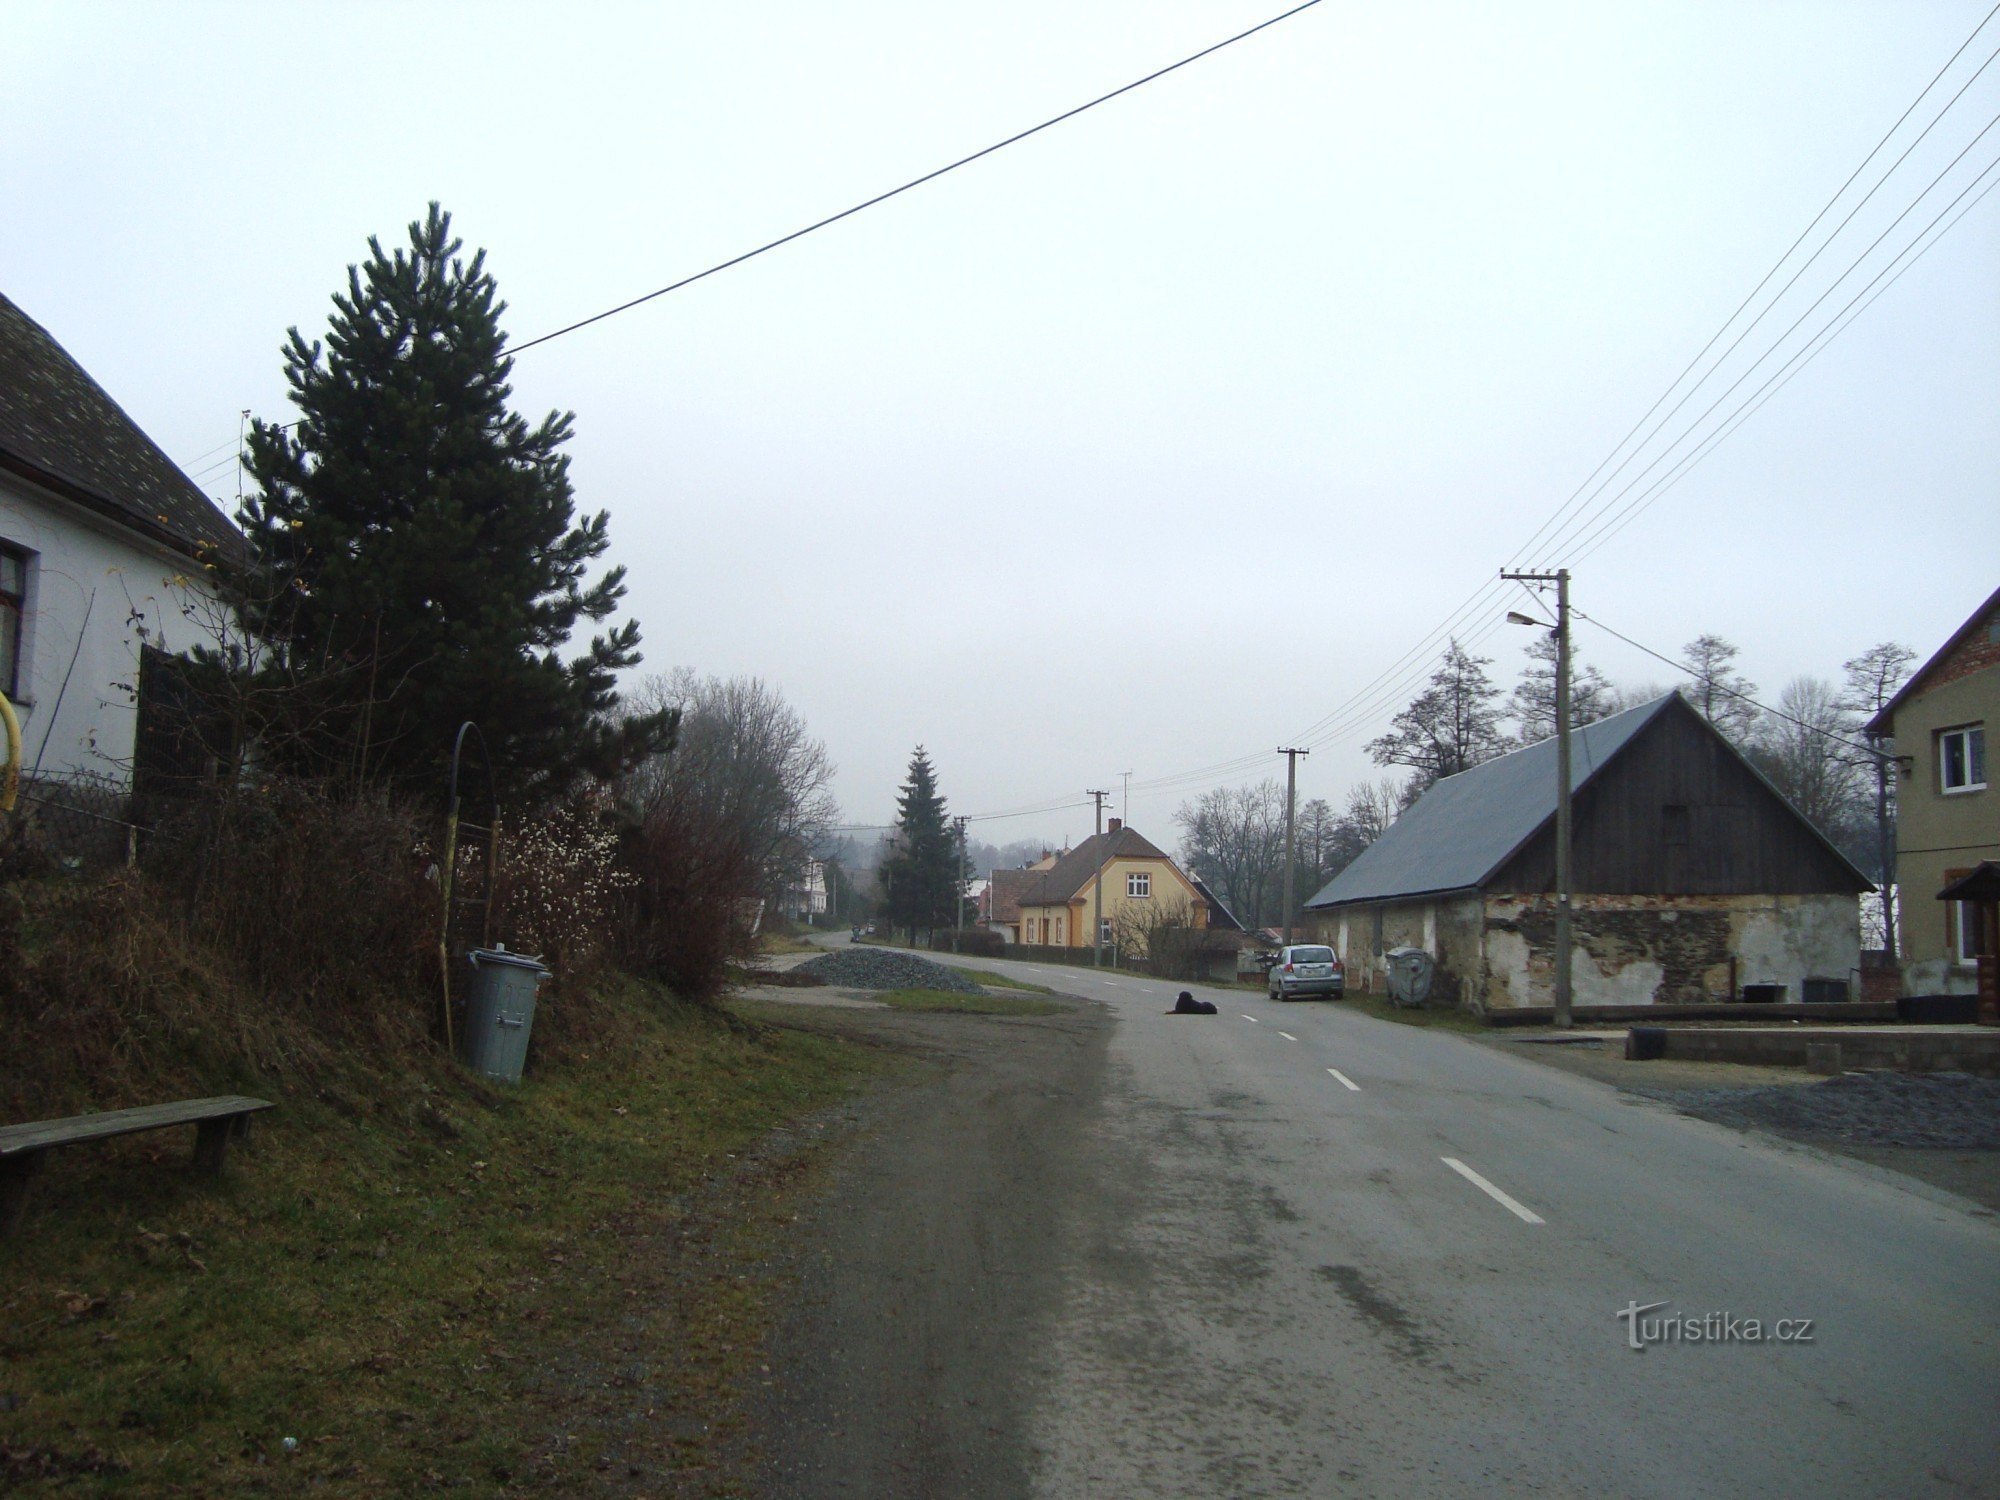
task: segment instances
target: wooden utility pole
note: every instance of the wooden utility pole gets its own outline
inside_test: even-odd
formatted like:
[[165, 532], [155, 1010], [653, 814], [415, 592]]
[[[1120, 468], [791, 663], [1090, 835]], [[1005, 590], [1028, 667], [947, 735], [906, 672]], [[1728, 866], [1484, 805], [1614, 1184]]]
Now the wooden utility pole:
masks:
[[962, 935], [966, 887], [966, 834], [968, 817], [958, 816], [953, 819], [955, 830], [956, 861], [954, 879], [955, 906], [954, 917], [954, 952], [959, 948], [959, 939]]
[[[1569, 604], [1569, 570], [1560, 568], [1553, 573], [1503, 573], [1499, 576], [1509, 581], [1555, 583], [1557, 587], [1557, 620], [1553, 631], [1557, 644], [1555, 707], [1557, 732], [1556, 861], [1556, 923], [1555, 930], [1553, 1020], [1558, 1029], [1572, 1026], [1572, 976], [1573, 972], [1571, 796], [1572, 782], [1570, 692], [1571, 660]], [[1510, 613], [1510, 621], [1545, 626], [1543, 621]]]
[[[1106, 860], [1105, 850], [1101, 846], [1094, 881], [1094, 944], [1093, 965], [1101, 968], [1103, 960], [1102, 878]], [[1086, 795], [1092, 798], [1095, 806], [1096, 834], [1101, 835], [1103, 831], [1103, 803], [1109, 792], [1105, 790], [1087, 790]]]
[[1283, 944], [1288, 947], [1292, 944], [1295, 906], [1295, 870], [1296, 759], [1300, 756], [1310, 754], [1308, 749], [1279, 747], [1277, 753], [1286, 756], [1288, 764], [1286, 812], [1285, 861], [1283, 876]]

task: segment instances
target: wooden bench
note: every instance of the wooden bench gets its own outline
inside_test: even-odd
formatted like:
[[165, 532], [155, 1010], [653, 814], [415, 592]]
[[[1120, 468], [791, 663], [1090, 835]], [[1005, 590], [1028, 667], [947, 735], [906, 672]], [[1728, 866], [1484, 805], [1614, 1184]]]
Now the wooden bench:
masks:
[[0, 1127], [0, 1235], [13, 1231], [24, 1212], [30, 1182], [51, 1149], [129, 1134], [189, 1124], [197, 1126], [193, 1161], [198, 1170], [214, 1175], [222, 1170], [229, 1140], [247, 1136], [252, 1115], [274, 1107], [270, 1101], [238, 1096], [228, 1096], [90, 1114], [63, 1119]]

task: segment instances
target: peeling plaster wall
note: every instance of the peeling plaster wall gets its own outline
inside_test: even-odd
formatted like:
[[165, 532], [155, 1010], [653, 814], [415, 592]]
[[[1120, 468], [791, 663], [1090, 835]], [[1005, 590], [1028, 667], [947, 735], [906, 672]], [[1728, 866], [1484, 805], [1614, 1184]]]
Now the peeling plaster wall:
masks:
[[[1351, 986], [1373, 993], [1386, 990], [1386, 951], [1401, 947], [1419, 947], [1438, 960], [1432, 1003], [1464, 1003], [1479, 993], [1484, 973], [1484, 912], [1477, 896], [1347, 907], [1333, 913], [1308, 913], [1305, 925], [1310, 939], [1332, 945], [1346, 966]], [[1381, 942], [1375, 946], [1375, 926], [1378, 910], [1381, 918]]]
[[[1856, 897], [1835, 895], [1647, 897], [1578, 895], [1575, 904], [1574, 1004], [1585, 1005], [1687, 1004], [1730, 999], [1731, 959], [1736, 960], [1736, 983], [1781, 983], [1786, 1000], [1802, 1000], [1804, 979], [1818, 977], [1849, 980], [1860, 959], [1859, 909]], [[1554, 903], [1548, 896], [1494, 895], [1484, 899], [1485, 957], [1483, 977], [1474, 991], [1489, 1009], [1549, 1004], [1553, 1001]]]

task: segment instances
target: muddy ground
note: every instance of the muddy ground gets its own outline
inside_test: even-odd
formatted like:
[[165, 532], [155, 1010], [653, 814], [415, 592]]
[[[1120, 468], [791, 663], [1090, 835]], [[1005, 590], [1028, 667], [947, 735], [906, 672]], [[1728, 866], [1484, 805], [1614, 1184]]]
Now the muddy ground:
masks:
[[769, 1364], [786, 1378], [763, 1387], [752, 1412], [757, 1495], [885, 1495], [1018, 1496], [1030, 1490], [1024, 1408], [1058, 1300], [1063, 1247], [1050, 1230], [1078, 1217], [1083, 1135], [1099, 1103], [1110, 1022], [1100, 1009], [1081, 1002], [1045, 1018], [897, 1012], [848, 1003], [753, 1006], [758, 1017], [894, 1047], [920, 1060], [913, 1083], [877, 1091], [856, 1106], [860, 1136], [879, 1148], [849, 1151], [801, 1219], [786, 1256], [772, 1267], [791, 1289], [767, 1347]]

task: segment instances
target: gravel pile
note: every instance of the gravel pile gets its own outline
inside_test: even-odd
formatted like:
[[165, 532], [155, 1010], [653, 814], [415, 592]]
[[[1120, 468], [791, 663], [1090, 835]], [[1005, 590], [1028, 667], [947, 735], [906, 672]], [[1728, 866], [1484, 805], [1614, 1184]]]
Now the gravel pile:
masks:
[[861, 947], [833, 951], [799, 964], [793, 972], [810, 974], [825, 984], [875, 990], [918, 988], [974, 994], [984, 993], [980, 985], [956, 969], [904, 953]]
[[1912, 1074], [1855, 1073], [1804, 1086], [1705, 1088], [1635, 1088], [1686, 1113], [1737, 1128], [1762, 1127], [1807, 1140], [1818, 1139], [1856, 1145], [1919, 1147], [1962, 1150], [2000, 1150], [2000, 1082], [1956, 1073]]

